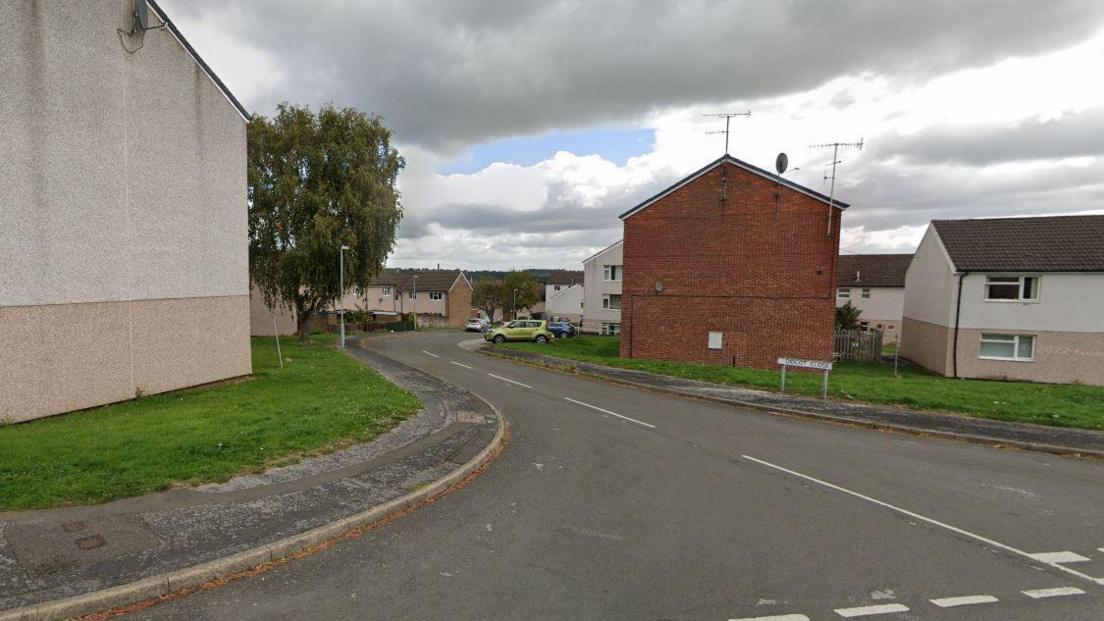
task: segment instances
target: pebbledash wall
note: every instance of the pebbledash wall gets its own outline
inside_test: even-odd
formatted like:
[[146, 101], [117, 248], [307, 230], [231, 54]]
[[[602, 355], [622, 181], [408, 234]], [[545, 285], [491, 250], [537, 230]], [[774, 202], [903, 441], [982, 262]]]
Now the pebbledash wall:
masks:
[[4, 153], [4, 172], [0, 177], [0, 412], [0, 419], [20, 421], [243, 375], [250, 374], [246, 191], [246, 122], [241, 112], [168, 29], [146, 31], [142, 37], [119, 35], [132, 29], [133, 0], [83, 3], [0, 2], [0, 140]]
[[[778, 356], [831, 360], [841, 208], [835, 206], [829, 227], [827, 202], [753, 171], [745, 164], [726, 155], [683, 185], [624, 214], [624, 276], [622, 300], [621, 349], [622, 357], [663, 359], [776, 369]], [[721, 349], [709, 348], [709, 332], [723, 334]]]

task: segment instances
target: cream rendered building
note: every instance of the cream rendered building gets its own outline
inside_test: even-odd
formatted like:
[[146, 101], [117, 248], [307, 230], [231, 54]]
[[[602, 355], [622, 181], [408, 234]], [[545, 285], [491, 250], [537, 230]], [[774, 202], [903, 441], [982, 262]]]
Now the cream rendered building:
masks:
[[619, 240], [584, 261], [584, 293], [581, 331], [606, 335], [620, 334], [621, 320], [621, 296], [622, 288], [623, 240]]
[[0, 419], [20, 421], [250, 374], [246, 183], [246, 113], [151, 1], [147, 30], [136, 24], [134, 0], [71, 3], [43, 1], [0, 2], [0, 144], [5, 168], [0, 177], [0, 415]]
[[1104, 385], [1104, 215], [932, 221], [907, 273], [901, 355], [945, 376]]
[[841, 255], [839, 259], [838, 282], [836, 306], [840, 307], [850, 303], [860, 311], [860, 325], [863, 330], [877, 330], [883, 332], [883, 344], [895, 343], [899, 337], [903, 313], [905, 289], [905, 277], [913, 255], [909, 254], [870, 254], [866, 255]]

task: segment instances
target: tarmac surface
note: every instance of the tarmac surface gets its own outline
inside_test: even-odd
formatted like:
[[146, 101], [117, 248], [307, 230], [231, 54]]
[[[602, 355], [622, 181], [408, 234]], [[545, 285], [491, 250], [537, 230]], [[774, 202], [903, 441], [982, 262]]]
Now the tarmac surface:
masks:
[[260, 574], [154, 606], [132, 616], [137, 619], [757, 619], [787, 621], [830, 619], [1095, 620], [1104, 615], [1104, 463], [771, 415], [760, 411], [595, 381], [489, 357], [457, 346], [470, 336], [439, 332], [367, 338], [367, 347], [475, 393], [493, 403], [512, 423], [508, 448], [487, 472], [460, 490], [358, 538]]

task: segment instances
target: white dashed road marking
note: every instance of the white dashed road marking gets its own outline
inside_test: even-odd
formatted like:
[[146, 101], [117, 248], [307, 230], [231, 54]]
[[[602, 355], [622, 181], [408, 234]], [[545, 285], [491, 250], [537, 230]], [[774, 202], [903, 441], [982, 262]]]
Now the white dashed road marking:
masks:
[[1034, 599], [1040, 599], [1084, 594], [1084, 591], [1075, 587], [1060, 587], [1053, 588], [1030, 590], [1021, 591], [1023, 594]]
[[769, 617], [745, 617], [742, 619], [729, 619], [729, 621], [809, 621], [809, 618], [802, 614], [774, 614]]
[[436, 354], [434, 354], [425, 350], [422, 350], [423, 352], [424, 353], [435, 358], [439, 358], [440, 356]]
[[851, 618], [893, 613], [898, 612], [908, 612], [909, 608], [902, 604], [884, 604], [850, 608], [836, 609], [835, 612], [839, 615], [846, 618]]
[[874, 498], [810, 476], [746, 455], [741, 456], [746, 459], [762, 465], [852, 496], [882, 507], [978, 541], [988, 545], [1035, 561], [1057, 570], [1097, 584], [1104, 584], [1101, 580], [1059, 564], [1035, 559], [1033, 555], [1017, 548], [913, 512]]
[[450, 361], [451, 364], [462, 367], [468, 369], [473, 369], [473, 367], [454, 361]]
[[513, 380], [504, 377], [498, 376], [494, 374], [488, 373], [488, 376], [504, 381], [520, 386], [525, 388], [532, 389], [532, 386]]
[[1058, 552], [1038, 553], [1028, 555], [1035, 560], [1047, 563], [1070, 563], [1090, 561], [1091, 559], [1076, 553], [1068, 551], [1062, 551]]
[[564, 397], [565, 400], [586, 407], [638, 424], [647, 427], [654, 429], [656, 428], [655, 426], [626, 416], [621, 415], [611, 411], [586, 403], [566, 397]]
[[999, 601], [996, 597], [989, 595], [971, 595], [967, 596], [960, 596], [943, 598], [931, 599], [931, 603], [939, 607], [944, 608], [991, 603], [995, 603]]

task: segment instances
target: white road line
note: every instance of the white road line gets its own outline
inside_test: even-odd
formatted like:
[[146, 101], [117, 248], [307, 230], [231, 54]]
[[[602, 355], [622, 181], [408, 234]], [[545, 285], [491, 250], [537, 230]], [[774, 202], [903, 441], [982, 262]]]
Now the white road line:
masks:
[[1029, 555], [1035, 560], [1047, 563], [1069, 563], [1090, 561], [1091, 559], [1076, 553], [1068, 551], [1059, 551], [1061, 552], [1038, 553]]
[[473, 369], [473, 367], [454, 361], [450, 361], [451, 364], [462, 367], [468, 369]]
[[860, 617], [899, 612], [908, 612], [909, 608], [902, 604], [886, 604], [858, 607], [839, 609], [834, 610], [839, 615], [846, 618]]
[[999, 601], [996, 597], [989, 595], [971, 595], [967, 596], [962, 596], [932, 599], [929, 601], [933, 604], [939, 607], [944, 608], [991, 603], [995, 603]]
[[434, 354], [425, 350], [422, 350], [423, 352], [424, 353], [435, 358], [440, 358], [440, 356], [436, 354]]
[[494, 374], [488, 373], [489, 376], [494, 378], [514, 384], [522, 387], [532, 389], [532, 386], [513, 380], [504, 377], [498, 376]]
[[771, 617], [745, 617], [742, 619], [729, 619], [729, 621], [809, 621], [809, 618], [802, 614], [772, 614]]
[[1034, 599], [1038, 599], [1085, 594], [1084, 590], [1074, 587], [1060, 587], [1053, 588], [1030, 590], [1021, 591], [1023, 594]]
[[[742, 457], [754, 462], [818, 484], [872, 503], [958, 534], [981, 542], [993, 547], [1033, 560], [1032, 555], [1015, 547], [1005, 544], [893, 505], [888, 503], [804, 474], [743, 454]], [[1098, 579], [1059, 564], [1042, 561], [1036, 561], [1055, 569], [1093, 583], [1104, 585], [1104, 579]]]
[[655, 426], [626, 416], [621, 415], [611, 411], [586, 403], [566, 397], [563, 398], [570, 402], [602, 412], [637, 424], [654, 429], [656, 428]]

